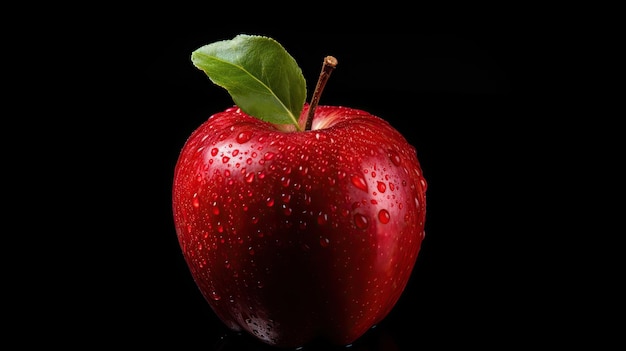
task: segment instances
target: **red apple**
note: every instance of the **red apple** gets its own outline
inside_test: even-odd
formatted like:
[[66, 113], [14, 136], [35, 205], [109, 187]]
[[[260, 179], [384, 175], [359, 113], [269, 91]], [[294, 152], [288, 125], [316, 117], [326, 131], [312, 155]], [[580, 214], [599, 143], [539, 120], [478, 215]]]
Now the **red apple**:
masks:
[[[291, 130], [280, 123], [271, 123], [245, 113], [239, 104], [213, 115], [193, 132], [184, 145], [176, 164], [173, 185], [173, 213], [178, 240], [193, 279], [217, 316], [232, 330], [247, 332], [268, 344], [281, 347], [298, 347], [319, 339], [342, 346], [352, 343], [387, 316], [400, 297], [409, 280], [424, 238], [427, 185], [413, 146], [385, 120], [362, 110], [338, 106], [320, 106], [304, 103], [296, 125]], [[274, 42], [267, 38], [244, 36], [248, 39]], [[308, 118], [310, 127], [299, 129]]]

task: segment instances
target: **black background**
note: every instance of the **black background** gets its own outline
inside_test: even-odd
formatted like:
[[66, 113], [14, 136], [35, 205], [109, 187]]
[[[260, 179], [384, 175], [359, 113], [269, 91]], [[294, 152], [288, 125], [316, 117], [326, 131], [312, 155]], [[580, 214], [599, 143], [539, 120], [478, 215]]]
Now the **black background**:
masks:
[[[30, 306], [38, 306], [23, 324], [29, 328], [40, 327], [47, 340], [67, 345], [150, 347], [167, 345], [178, 350], [269, 350], [246, 336], [230, 334], [213, 314], [192, 281], [177, 243], [171, 209], [172, 176], [177, 156], [189, 134], [212, 114], [233, 105], [229, 95], [190, 63], [190, 53], [198, 47], [242, 33], [267, 35], [280, 42], [302, 67], [310, 98], [325, 55], [333, 55], [339, 60], [319, 104], [342, 105], [366, 110], [391, 122], [415, 147], [428, 183], [426, 236], [411, 279], [395, 309], [383, 322], [351, 346], [355, 350], [413, 350], [426, 347], [470, 346], [507, 348], [559, 344], [566, 333], [554, 328], [575, 317], [557, 285], [572, 274], [561, 260], [554, 260], [556, 236], [562, 235], [562, 224], [552, 204], [565, 192], [563, 182], [553, 171], [573, 157], [559, 146], [547, 148], [561, 118], [554, 100], [567, 83], [560, 79], [558, 32], [551, 28], [552, 16], [537, 16], [506, 9], [475, 8], [468, 12], [399, 11], [324, 15], [334, 10], [321, 7], [309, 10], [313, 19], [252, 24], [232, 14], [225, 16], [209, 11], [126, 13], [122, 10], [92, 24], [87, 16], [57, 36], [71, 35], [70, 44], [63, 44], [62, 58], [52, 80], [56, 82], [71, 77], [71, 91], [61, 93], [63, 106], [52, 124], [60, 132], [54, 134], [56, 167], [68, 172], [53, 172], [54, 186], [41, 186], [53, 191], [48, 224], [58, 225], [54, 236], [42, 235], [43, 253], [31, 259], [46, 258], [28, 272], [40, 272], [36, 280], [22, 274], [20, 281], [55, 292], [46, 298], [28, 294]], [[228, 18], [230, 23], [217, 25], [217, 18]], [[319, 349], [325, 345], [308, 345], [305, 349]]]

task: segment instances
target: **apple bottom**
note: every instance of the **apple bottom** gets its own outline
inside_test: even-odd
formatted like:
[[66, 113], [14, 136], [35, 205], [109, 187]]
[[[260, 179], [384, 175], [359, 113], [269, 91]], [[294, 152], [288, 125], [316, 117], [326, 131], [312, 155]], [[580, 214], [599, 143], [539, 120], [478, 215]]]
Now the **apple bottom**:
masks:
[[[277, 243], [263, 243], [258, 246], [265, 247], [266, 255], [262, 249], [255, 252], [247, 269], [238, 270], [235, 258], [228, 261], [230, 265], [227, 269], [215, 269], [211, 271], [212, 279], [205, 279], [196, 281], [201, 291], [207, 292], [204, 296], [218, 317], [233, 331], [245, 331], [271, 345], [286, 347], [298, 347], [314, 340], [323, 340], [338, 345], [351, 344], [387, 315], [400, 297], [409, 278], [419, 247], [416, 240], [413, 247], [405, 247], [406, 256], [397, 256], [404, 266], [389, 267], [388, 262], [380, 262], [374, 268], [367, 262], [377, 262], [375, 253], [362, 249], [350, 267], [338, 267], [346, 259], [338, 259], [333, 251], [306, 240], [281, 245]], [[194, 275], [203, 276], [204, 268], [192, 269]], [[236, 258], [251, 253], [241, 252], [230, 256]]]

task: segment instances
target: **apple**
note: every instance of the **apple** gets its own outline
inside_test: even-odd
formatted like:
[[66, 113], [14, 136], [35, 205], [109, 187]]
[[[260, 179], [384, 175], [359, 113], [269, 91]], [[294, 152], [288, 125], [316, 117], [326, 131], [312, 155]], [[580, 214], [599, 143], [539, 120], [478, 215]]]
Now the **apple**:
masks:
[[185, 142], [175, 166], [172, 193], [173, 216], [180, 249], [195, 283], [215, 314], [232, 330], [250, 334], [267, 344], [279, 347], [300, 347], [314, 341], [323, 340], [335, 345], [350, 345], [388, 315], [403, 293], [414, 268], [424, 236], [427, 185], [414, 147], [384, 119], [357, 108], [318, 105], [321, 90], [338, 62], [331, 56], [326, 57], [311, 103], [306, 102], [306, 85], [301, 71], [293, 59], [278, 42], [268, 37], [242, 34], [232, 39], [205, 45], [192, 53], [192, 62], [216, 84], [228, 90], [235, 104], [211, 116], [193, 132]]

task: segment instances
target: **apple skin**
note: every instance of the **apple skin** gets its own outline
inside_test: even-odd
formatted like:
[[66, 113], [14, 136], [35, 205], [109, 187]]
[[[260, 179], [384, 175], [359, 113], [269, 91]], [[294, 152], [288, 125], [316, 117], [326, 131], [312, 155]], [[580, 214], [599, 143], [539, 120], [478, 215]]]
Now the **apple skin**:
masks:
[[[269, 123], [250, 116], [234, 106], [213, 115], [192, 133], [181, 150], [174, 172], [172, 199], [175, 227], [182, 253], [197, 286], [216, 315], [233, 331], [244, 331], [270, 345], [281, 347], [299, 347], [315, 340], [324, 340], [337, 345], [351, 344], [387, 316], [400, 297], [409, 280], [425, 235], [426, 183], [414, 147], [386, 121], [365, 111], [339, 106], [317, 106], [311, 131], [286, 132]], [[301, 114], [307, 115], [308, 103]]]

